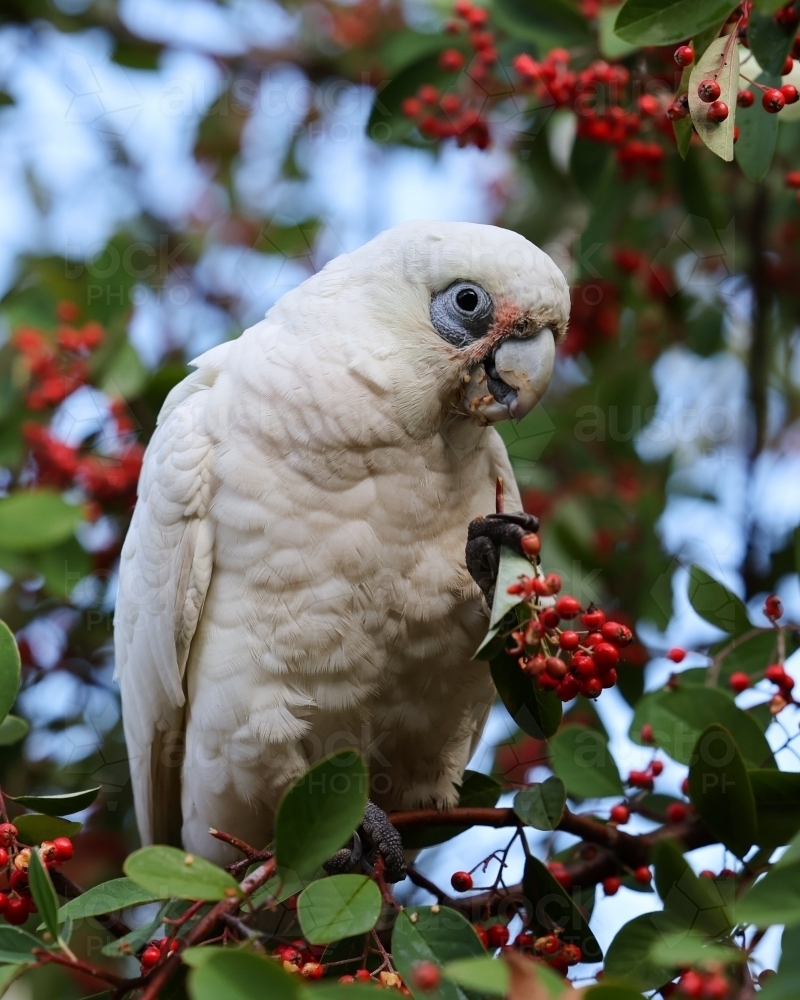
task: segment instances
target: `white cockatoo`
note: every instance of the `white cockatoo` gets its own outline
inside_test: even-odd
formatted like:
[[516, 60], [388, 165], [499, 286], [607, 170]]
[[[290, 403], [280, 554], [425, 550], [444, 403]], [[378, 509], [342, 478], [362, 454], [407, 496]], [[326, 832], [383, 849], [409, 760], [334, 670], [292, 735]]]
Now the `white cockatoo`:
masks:
[[[569, 308], [568, 285], [550, 257], [519, 235], [495, 226], [414, 221], [391, 229], [354, 252], [340, 256], [280, 300], [261, 322], [193, 361], [195, 371], [170, 392], [147, 450], [133, 519], [123, 548], [115, 623], [116, 660], [138, 823], [143, 843], [172, 843], [224, 864], [238, 855], [208, 833], [213, 826], [260, 847], [269, 841], [276, 805], [287, 786], [321, 756], [346, 747], [360, 747], [371, 766], [371, 800], [382, 809], [455, 805], [458, 787], [495, 695], [487, 664], [471, 658], [487, 629], [486, 605], [465, 564], [465, 542], [470, 521], [494, 508], [496, 479], [503, 476], [510, 505], [520, 507], [508, 458], [493, 422], [524, 417], [542, 397], [552, 374], [556, 342], [565, 331]], [[518, 514], [513, 531], [535, 530], [535, 519]]]

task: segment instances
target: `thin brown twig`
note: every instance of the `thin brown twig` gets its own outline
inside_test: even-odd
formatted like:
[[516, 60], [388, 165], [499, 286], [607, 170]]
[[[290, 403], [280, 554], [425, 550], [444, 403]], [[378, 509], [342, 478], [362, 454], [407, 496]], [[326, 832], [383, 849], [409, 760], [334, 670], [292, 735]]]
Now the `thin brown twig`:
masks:
[[119, 989], [131, 989], [139, 980], [127, 980], [114, 974], [107, 970], [97, 967], [78, 959], [73, 960], [59, 953], [37, 948], [32, 952], [39, 961], [39, 965], [52, 963], [61, 965], [72, 970], [103, 981]]

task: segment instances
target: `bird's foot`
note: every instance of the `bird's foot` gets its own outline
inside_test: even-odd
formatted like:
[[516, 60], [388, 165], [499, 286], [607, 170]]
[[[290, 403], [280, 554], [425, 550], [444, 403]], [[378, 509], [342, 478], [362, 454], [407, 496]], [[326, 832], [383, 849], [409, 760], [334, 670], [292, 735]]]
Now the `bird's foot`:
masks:
[[[340, 874], [360, 869], [371, 874], [379, 855], [384, 859], [384, 874], [386, 881], [392, 883], [400, 881], [406, 876], [406, 864], [401, 837], [389, 819], [386, 813], [372, 802], [368, 801], [359, 831], [354, 833], [352, 846], [339, 851], [323, 866], [328, 874]], [[368, 851], [364, 852], [364, 841], [368, 842]]]
[[479, 517], [470, 522], [465, 553], [467, 569], [482, 592], [488, 605], [492, 606], [499, 564], [501, 547], [505, 546], [530, 559], [534, 559], [538, 551], [538, 536], [534, 539], [539, 527], [539, 521], [536, 516], [523, 512], [493, 513], [483, 517]]

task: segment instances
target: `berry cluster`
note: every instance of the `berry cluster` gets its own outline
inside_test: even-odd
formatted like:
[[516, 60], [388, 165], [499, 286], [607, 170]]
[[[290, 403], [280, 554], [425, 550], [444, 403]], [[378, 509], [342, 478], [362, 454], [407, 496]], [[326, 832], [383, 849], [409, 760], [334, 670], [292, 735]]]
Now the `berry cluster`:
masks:
[[319, 960], [323, 949], [316, 949], [308, 944], [302, 938], [280, 946], [272, 953], [281, 962], [285, 971], [292, 973], [298, 973], [305, 978], [313, 980], [321, 978], [324, 973], [324, 967]]
[[691, 1000], [722, 1000], [729, 995], [730, 984], [722, 971], [705, 972], [689, 969], [682, 973], [677, 985], [678, 992]]
[[580, 947], [572, 943], [562, 942], [560, 938], [560, 929], [553, 932], [536, 938], [531, 930], [523, 930], [514, 941], [514, 947], [524, 951], [532, 952], [535, 958], [544, 963], [563, 975], [567, 974], [569, 967], [576, 965], [582, 960], [582, 953]]
[[[630, 644], [633, 638], [629, 627], [614, 621], [607, 621], [603, 612], [591, 605], [584, 612], [575, 596], [563, 595], [553, 600], [563, 584], [556, 574], [543, 575], [538, 571], [535, 576], [522, 576], [507, 588], [509, 594], [523, 596], [530, 618], [524, 625], [511, 633], [511, 643], [506, 651], [515, 658], [523, 671], [533, 677], [541, 690], [553, 690], [563, 702], [570, 701], [579, 694], [589, 698], [597, 698], [603, 689], [616, 685], [620, 649]], [[538, 542], [538, 535], [527, 537]], [[580, 616], [580, 625], [575, 621]]]
[[[30, 421], [23, 426], [23, 435], [28, 445], [32, 462], [31, 479], [37, 484], [62, 490], [77, 487], [90, 499], [91, 516], [98, 517], [103, 503], [132, 504], [143, 458], [143, 447], [130, 438], [134, 429], [123, 400], [115, 400], [110, 404], [114, 434], [105, 433], [106, 440], [115, 439], [113, 456], [95, 454], [86, 449], [71, 446], [59, 440], [41, 423]], [[57, 308], [57, 317], [64, 323], [56, 331], [54, 344], [38, 329], [24, 326], [15, 332], [12, 343], [20, 354], [31, 381], [25, 405], [34, 412], [55, 407], [90, 380], [89, 358], [103, 341], [103, 329], [98, 323], [90, 322], [80, 328], [65, 323], [77, 320], [77, 307], [72, 302], [61, 302]]]
[[[355, 973], [342, 975], [338, 981], [343, 984], [349, 984], [361, 982], [384, 988], [395, 989], [405, 996], [411, 996], [411, 992], [403, 983], [401, 976], [394, 971], [384, 970], [374, 974], [365, 968], [359, 968]], [[438, 973], [438, 968], [434, 965], [434, 967]], [[435, 988], [430, 986], [426, 989]]]
[[38, 911], [32, 898], [28, 880], [28, 871], [33, 850], [36, 850], [43, 865], [47, 867], [61, 864], [71, 859], [74, 852], [72, 841], [66, 837], [59, 837], [52, 841], [44, 841], [37, 849], [19, 845], [17, 828], [10, 822], [0, 823], [0, 870], [7, 875], [7, 888], [0, 892], [0, 912], [8, 923], [15, 925], [25, 924], [30, 914]]

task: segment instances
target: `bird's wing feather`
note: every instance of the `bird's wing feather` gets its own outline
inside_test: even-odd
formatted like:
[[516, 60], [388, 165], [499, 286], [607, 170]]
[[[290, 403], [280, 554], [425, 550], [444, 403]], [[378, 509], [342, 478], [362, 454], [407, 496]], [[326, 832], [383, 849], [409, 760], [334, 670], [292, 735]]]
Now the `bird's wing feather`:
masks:
[[212, 489], [213, 444], [209, 430], [208, 402], [215, 378], [214, 366], [201, 364], [201, 368], [170, 393], [145, 458], [135, 513], [121, 554], [120, 587], [115, 616], [115, 649], [137, 817], [143, 842], [180, 843], [180, 782], [182, 766], [185, 691], [184, 676], [192, 639], [197, 627], [212, 574], [214, 529], [208, 513]]

